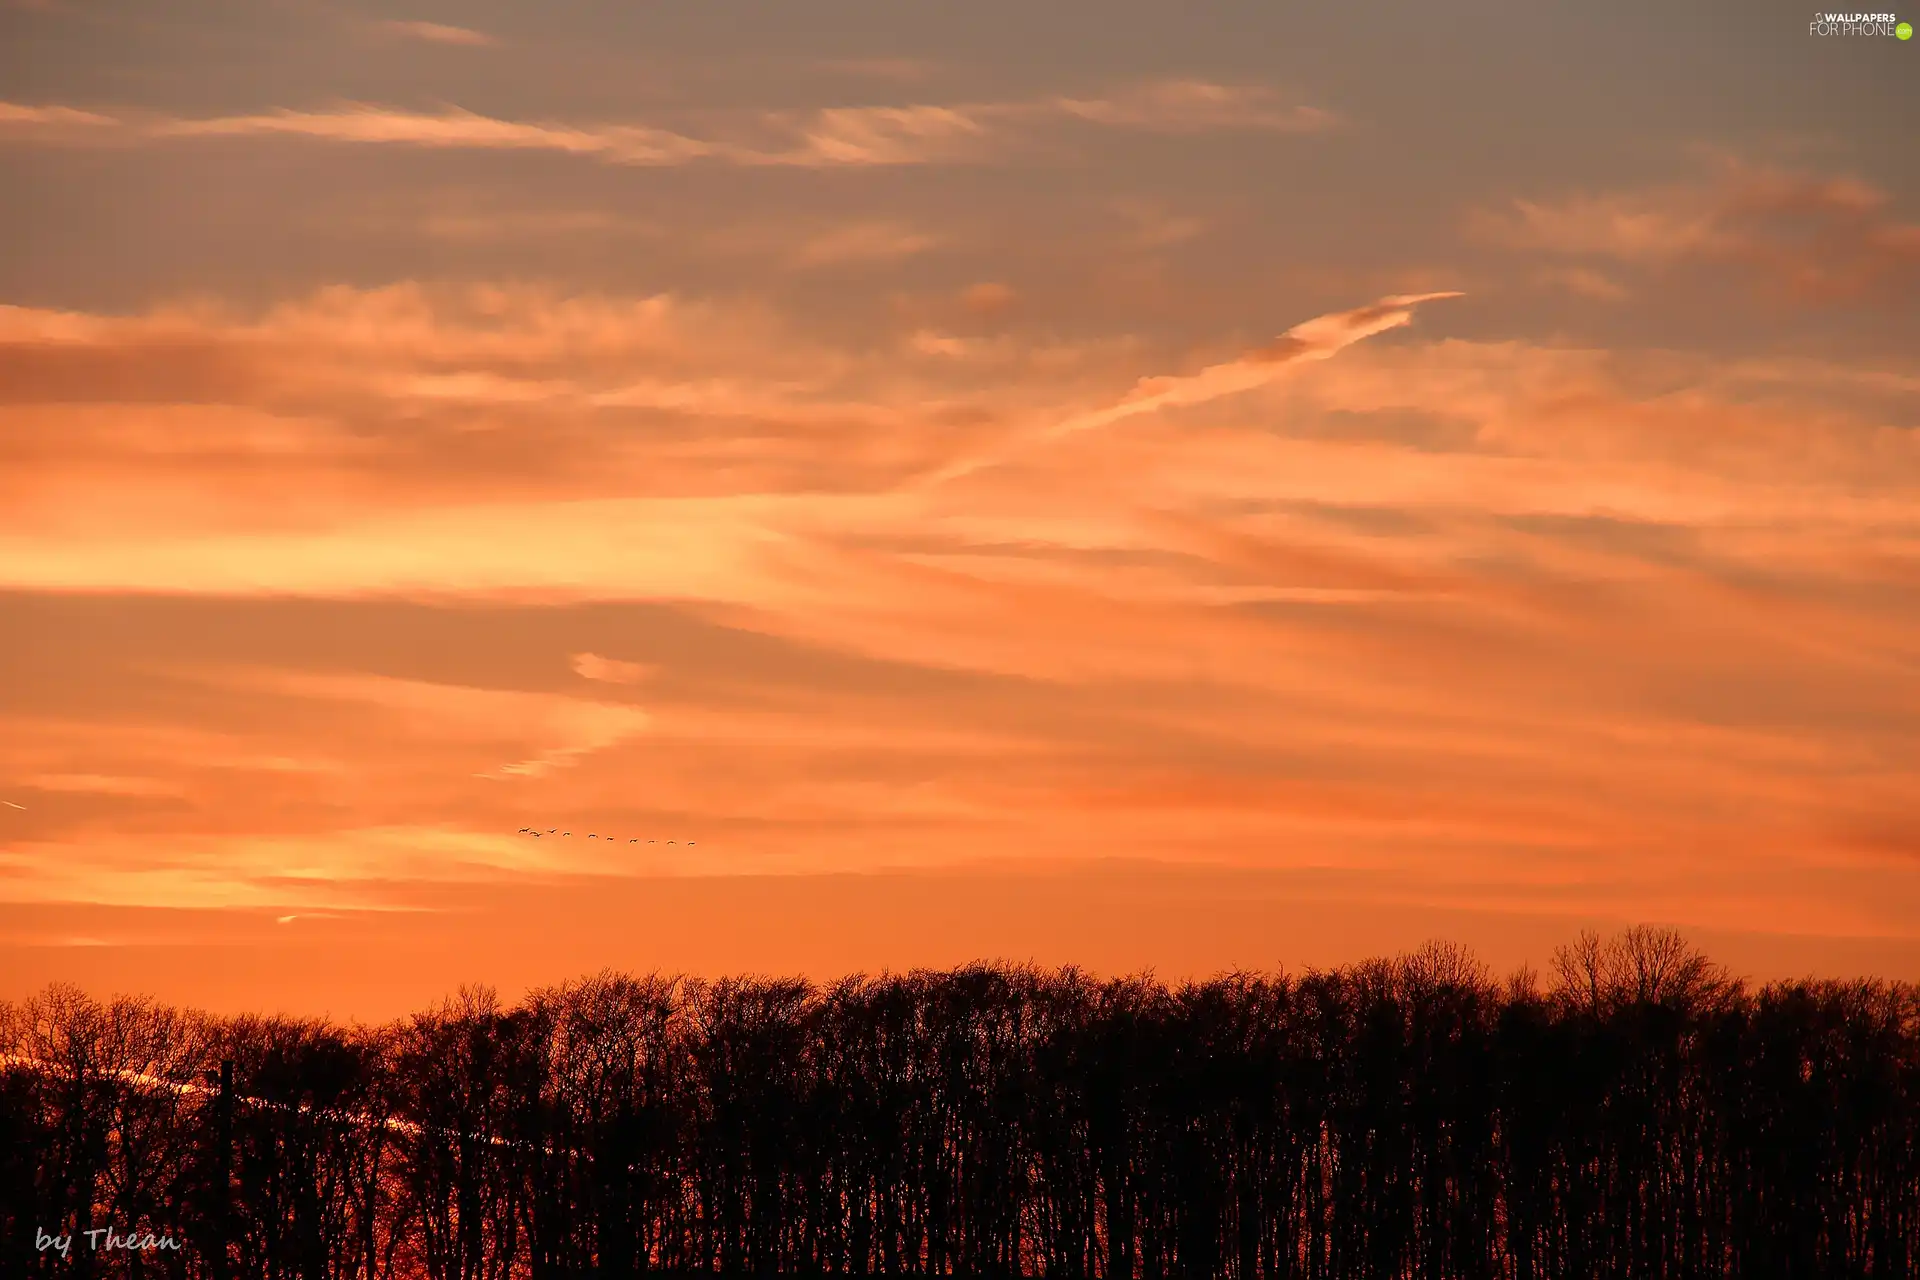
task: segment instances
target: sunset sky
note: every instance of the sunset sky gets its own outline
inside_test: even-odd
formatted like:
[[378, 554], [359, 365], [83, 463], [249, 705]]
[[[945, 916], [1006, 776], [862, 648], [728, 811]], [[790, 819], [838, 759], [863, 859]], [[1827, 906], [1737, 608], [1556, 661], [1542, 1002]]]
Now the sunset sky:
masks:
[[1799, 5], [1100, 3], [424, 3], [0, 1], [0, 999], [58, 980], [200, 1005], [385, 1017], [475, 980], [518, 992], [598, 969], [836, 973], [997, 958], [1167, 975], [1334, 964], [1451, 937], [1506, 970], [1591, 927], [1671, 923], [1744, 973], [1920, 973], [1920, 40], [1813, 37]]

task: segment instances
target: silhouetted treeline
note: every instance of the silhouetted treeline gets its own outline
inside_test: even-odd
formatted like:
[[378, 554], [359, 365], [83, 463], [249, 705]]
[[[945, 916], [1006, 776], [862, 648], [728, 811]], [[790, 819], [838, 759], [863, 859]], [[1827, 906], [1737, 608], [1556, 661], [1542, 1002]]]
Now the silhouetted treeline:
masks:
[[[1307, 976], [1235, 975], [1183, 986], [992, 966], [833, 983], [601, 976], [504, 1006], [481, 990], [387, 1027], [348, 1028], [288, 1018], [220, 1019], [57, 988], [3, 1012], [6, 1065], [0, 1097], [0, 1215], [6, 1276], [546, 1278], [675, 1271], [1286, 1277], [1914, 1277], [1920, 1267], [1920, 992], [1888, 982], [1798, 982], [1749, 990], [1661, 931], [1565, 948], [1544, 991], [1525, 973], [1500, 984], [1454, 947]], [[39, 1249], [41, 1237], [107, 1227], [181, 1241], [180, 1250]], [[219, 1063], [234, 1063], [225, 1161]]]

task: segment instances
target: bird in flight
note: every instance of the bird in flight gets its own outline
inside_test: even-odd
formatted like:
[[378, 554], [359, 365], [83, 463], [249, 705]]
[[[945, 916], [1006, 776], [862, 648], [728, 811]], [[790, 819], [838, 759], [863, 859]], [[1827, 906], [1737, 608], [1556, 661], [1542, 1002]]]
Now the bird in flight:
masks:
[[[570, 838], [573, 833], [556, 828], [548, 828], [544, 834], [538, 828], [522, 827], [515, 833], [527, 835], [533, 838], [541, 838], [542, 834], [558, 835]], [[606, 839], [617, 843], [619, 837], [611, 835], [602, 837], [597, 833], [587, 833], [587, 839]], [[634, 844], [642, 842], [640, 837], [630, 837], [627, 843]], [[643, 841], [648, 844], [661, 843], [657, 839], [649, 838]], [[668, 845], [677, 845], [681, 842], [667, 839], [664, 843]], [[691, 848], [696, 842], [689, 840], [684, 843]], [[14, 804], [15, 809], [21, 807]]]

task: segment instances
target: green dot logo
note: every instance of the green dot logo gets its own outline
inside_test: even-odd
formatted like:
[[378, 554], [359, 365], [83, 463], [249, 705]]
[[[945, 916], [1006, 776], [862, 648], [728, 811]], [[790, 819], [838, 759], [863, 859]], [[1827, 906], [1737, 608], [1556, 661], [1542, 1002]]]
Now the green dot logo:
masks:
[[1894, 33], [1899, 40], [1906, 41], [1912, 37], [1913, 32], [1913, 28], [1910, 23], [1903, 21], [1896, 25]]

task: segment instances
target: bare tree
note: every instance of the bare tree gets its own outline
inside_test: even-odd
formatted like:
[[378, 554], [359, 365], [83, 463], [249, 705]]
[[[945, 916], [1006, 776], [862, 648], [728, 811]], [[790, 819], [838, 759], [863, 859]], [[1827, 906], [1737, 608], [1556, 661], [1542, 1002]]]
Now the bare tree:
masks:
[[[1304, 975], [1238, 974], [1178, 985], [993, 964], [814, 985], [791, 980], [597, 976], [505, 1005], [483, 988], [386, 1028], [289, 1019], [218, 1019], [56, 987], [0, 1013], [0, 1275], [204, 1280], [220, 1205], [230, 1196], [240, 1280], [499, 1280], [670, 1272], [1269, 1277], [1310, 1280], [1783, 1275], [1912, 1276], [1920, 1264], [1920, 991], [1874, 981], [1777, 983], [1750, 991], [1668, 929], [1636, 928], [1610, 940], [1587, 934], [1556, 954], [1546, 992], [1527, 971], [1498, 982], [1467, 950], [1437, 942], [1401, 957]], [[36, 1234], [146, 1224], [197, 1246], [163, 1255], [40, 1250]], [[236, 1067], [232, 1150], [205, 1074], [224, 1059]]]

